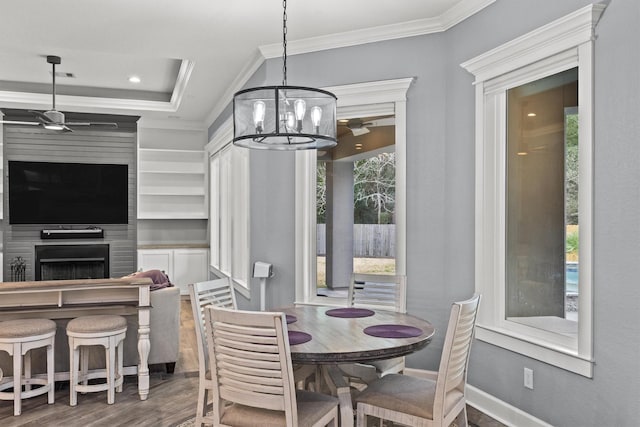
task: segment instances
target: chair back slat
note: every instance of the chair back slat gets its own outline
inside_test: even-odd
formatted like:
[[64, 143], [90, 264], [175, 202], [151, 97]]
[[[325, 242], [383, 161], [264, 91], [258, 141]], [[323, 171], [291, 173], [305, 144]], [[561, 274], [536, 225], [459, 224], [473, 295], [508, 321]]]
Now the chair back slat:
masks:
[[199, 369], [201, 378], [204, 378], [209, 365], [207, 347], [205, 335], [205, 315], [204, 308], [209, 305], [232, 309], [237, 309], [234, 290], [230, 278], [225, 277], [223, 278], [189, 284], [189, 292], [196, 332], [196, 338], [198, 349]]
[[[284, 411], [288, 426], [297, 425], [296, 399], [289, 345], [286, 330], [286, 321], [283, 313], [236, 311], [208, 306], [205, 310], [212, 378], [214, 382], [214, 399], [221, 399], [230, 403], [236, 403], [248, 406], [280, 411]], [[221, 410], [220, 418], [223, 416], [226, 404], [217, 405]]]
[[445, 403], [452, 400], [447, 398], [449, 393], [456, 393], [462, 398], [464, 394], [469, 356], [472, 343], [477, 312], [480, 300], [480, 295], [474, 295], [471, 299], [453, 304], [450, 316], [441, 359], [436, 387], [436, 394], [434, 400], [434, 419], [439, 419], [445, 411]]
[[406, 276], [400, 275], [366, 274], [354, 273], [351, 280], [348, 296], [348, 302], [350, 306], [373, 308], [404, 313], [406, 312]]

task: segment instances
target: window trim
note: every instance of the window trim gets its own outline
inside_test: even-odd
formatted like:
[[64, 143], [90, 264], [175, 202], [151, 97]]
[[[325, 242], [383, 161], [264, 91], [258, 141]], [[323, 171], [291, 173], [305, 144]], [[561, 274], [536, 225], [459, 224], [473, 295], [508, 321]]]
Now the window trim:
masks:
[[[337, 95], [337, 119], [344, 119], [367, 116], [395, 114], [396, 161], [396, 274], [406, 274], [406, 94], [413, 78], [397, 79], [353, 84], [323, 88]], [[296, 273], [295, 300], [297, 304], [318, 304], [327, 305], [327, 298], [321, 298], [316, 295], [316, 193], [315, 183], [317, 160], [315, 150], [295, 152], [295, 210], [295, 246], [296, 258], [295, 263]], [[337, 305], [344, 305], [346, 301], [336, 297], [332, 301]]]
[[[250, 204], [249, 187], [250, 183], [249, 158], [248, 150], [237, 148], [246, 160], [244, 174], [241, 180], [247, 191], [236, 192], [232, 203], [240, 203], [245, 207], [241, 210], [246, 213], [245, 230], [246, 240], [241, 247], [232, 247], [227, 249], [232, 251], [230, 261], [231, 274], [220, 270], [220, 261], [216, 264], [213, 259], [216, 253], [219, 257], [223, 249], [220, 245], [220, 234], [213, 231], [213, 222], [217, 222], [218, 230], [220, 226], [220, 216], [213, 208], [213, 203], [217, 203], [212, 196], [211, 177], [207, 176], [210, 208], [209, 227], [210, 253], [209, 270], [217, 276], [230, 276], [236, 291], [247, 298], [251, 298], [250, 275]], [[205, 151], [208, 155], [207, 162], [207, 170], [210, 174], [211, 159], [226, 149], [235, 150], [236, 148], [232, 146], [233, 132], [232, 120], [229, 118], [223, 122], [205, 147]], [[234, 265], [243, 265], [243, 273], [246, 280], [234, 274]], [[236, 239], [230, 238], [231, 245], [237, 245], [240, 239]], [[214, 236], [218, 236], [218, 247], [214, 248]], [[238, 263], [234, 259], [234, 253], [238, 254], [241, 259]], [[243, 194], [242, 201], [238, 198]], [[217, 169], [221, 171], [221, 164]], [[212, 218], [216, 215], [217, 221]]]
[[[483, 304], [478, 313], [476, 338], [587, 377], [593, 377], [593, 287], [592, 283], [593, 273], [593, 85], [593, 44], [595, 27], [606, 5], [592, 4], [461, 64], [463, 68], [475, 75], [476, 111], [476, 140], [475, 265], [476, 290], [484, 294]], [[514, 87], [573, 67], [578, 67], [580, 186], [579, 190], [580, 242], [580, 308], [577, 341], [505, 319], [505, 232], [506, 128], [506, 90]]]

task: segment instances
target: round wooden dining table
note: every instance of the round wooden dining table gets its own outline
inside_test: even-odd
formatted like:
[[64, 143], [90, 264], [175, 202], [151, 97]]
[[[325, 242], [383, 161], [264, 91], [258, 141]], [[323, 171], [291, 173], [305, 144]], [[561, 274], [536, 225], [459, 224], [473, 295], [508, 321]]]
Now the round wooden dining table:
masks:
[[[328, 364], [362, 362], [392, 358], [407, 355], [423, 348], [429, 343], [435, 332], [434, 327], [427, 321], [411, 315], [382, 310], [370, 309], [374, 314], [364, 317], [333, 317], [326, 313], [334, 307], [308, 305], [284, 308], [280, 310], [296, 319], [287, 325], [289, 330], [303, 332], [312, 336], [309, 341], [298, 344], [290, 345], [292, 362], [303, 364]], [[417, 328], [421, 331], [420, 335], [403, 338], [395, 338], [372, 336], [364, 332], [365, 328], [380, 325], [396, 325]]]
[[[434, 327], [427, 321], [411, 315], [372, 308], [366, 317], [337, 317], [326, 314], [336, 307], [306, 305], [277, 309], [287, 315], [291, 358], [293, 363], [303, 366], [300, 372], [308, 372], [316, 370], [316, 381], [323, 379], [332, 393], [338, 397], [340, 404], [340, 426], [345, 427], [352, 427], [354, 423], [354, 413], [349, 384], [345, 380], [339, 365], [353, 363], [394, 358], [407, 355], [423, 348], [429, 343], [435, 332]], [[364, 329], [384, 327], [388, 326], [409, 330], [411, 336], [399, 337], [371, 336]], [[302, 342], [293, 340], [295, 334], [305, 336], [309, 340]], [[344, 308], [337, 310], [354, 311], [364, 309]]]

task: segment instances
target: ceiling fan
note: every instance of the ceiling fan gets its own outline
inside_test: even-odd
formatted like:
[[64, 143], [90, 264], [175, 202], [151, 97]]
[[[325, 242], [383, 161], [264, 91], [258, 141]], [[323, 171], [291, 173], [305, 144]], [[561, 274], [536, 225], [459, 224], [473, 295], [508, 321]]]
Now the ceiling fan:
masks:
[[387, 117], [369, 121], [363, 121], [362, 119], [358, 118], [351, 119], [347, 121], [346, 126], [350, 129], [354, 136], [358, 136], [366, 134], [370, 132], [369, 127], [382, 126], [387, 126], [394, 125], [395, 121], [394, 117]]
[[56, 75], [55, 67], [61, 63], [61, 57], [51, 55], [46, 57], [47, 63], [52, 64], [52, 76], [53, 80], [52, 89], [52, 106], [51, 110], [42, 112], [33, 110], [28, 110], [31, 114], [35, 115], [38, 120], [37, 122], [8, 120], [4, 121], [0, 121], [0, 123], [9, 124], [28, 125], [41, 126], [48, 130], [65, 131], [71, 132], [73, 130], [68, 126], [104, 126], [118, 128], [117, 123], [109, 122], [65, 122], [65, 114], [55, 109], [56, 85], [55, 81]]

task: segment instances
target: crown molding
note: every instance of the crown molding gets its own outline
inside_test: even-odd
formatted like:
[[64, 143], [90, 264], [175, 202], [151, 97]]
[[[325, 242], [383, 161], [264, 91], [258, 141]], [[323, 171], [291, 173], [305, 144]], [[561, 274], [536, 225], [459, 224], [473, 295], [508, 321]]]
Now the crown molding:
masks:
[[[327, 35], [302, 39], [287, 41], [287, 55], [294, 55], [347, 47], [364, 44], [434, 33], [443, 31], [441, 24], [438, 18], [431, 18], [406, 22]], [[273, 44], [260, 46], [260, 50], [263, 56], [268, 59], [282, 56], [282, 43], [275, 43]]]
[[206, 117], [205, 121], [208, 125], [212, 124], [223, 111], [233, 100], [233, 96], [238, 90], [242, 89], [247, 82], [262, 64], [266, 60], [259, 50], [255, 50], [251, 58], [241, 70], [234, 80], [233, 80], [212, 110]]
[[189, 80], [192, 72], [195, 65], [194, 61], [188, 60], [182, 60], [178, 73], [170, 101], [170, 104], [174, 106], [176, 110], [180, 105]]
[[534, 30], [461, 64], [461, 66], [476, 77], [475, 83], [480, 83], [519, 68], [572, 48], [595, 39], [595, 28], [607, 4], [598, 3], [589, 5]]
[[442, 30], [440, 31], [445, 31], [472, 16], [493, 3], [497, 0], [470, 0], [468, 1], [462, 1], [456, 4], [438, 17], [440, 21]]
[[[293, 55], [346, 47], [370, 43], [442, 32], [461, 22], [496, 1], [494, 0], [463, 0], [435, 18], [422, 19], [399, 23], [321, 36], [289, 41], [287, 43], [287, 55]], [[259, 47], [261, 53], [267, 59], [278, 57], [282, 55], [282, 43], [264, 45]]]

